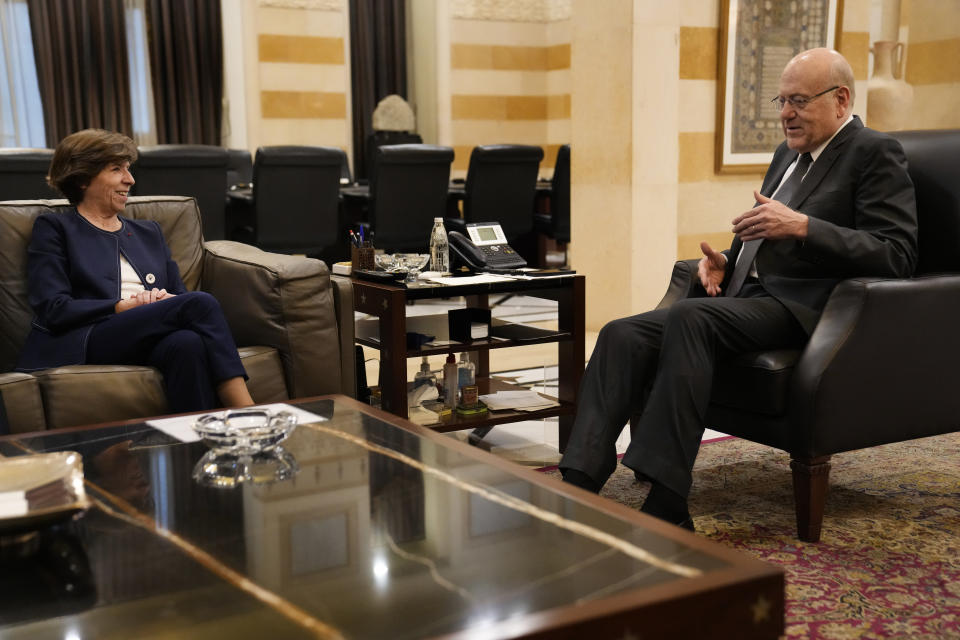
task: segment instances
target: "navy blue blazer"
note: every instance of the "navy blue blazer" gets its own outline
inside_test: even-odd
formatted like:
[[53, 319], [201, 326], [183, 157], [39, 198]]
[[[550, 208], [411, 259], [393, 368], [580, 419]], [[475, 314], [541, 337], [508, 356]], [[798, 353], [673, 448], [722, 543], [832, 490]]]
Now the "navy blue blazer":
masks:
[[120, 259], [121, 253], [136, 272], [145, 288], [165, 289], [174, 294], [186, 293], [176, 264], [173, 260], [158, 223], [154, 221], [119, 218], [122, 225], [120, 231], [108, 232], [94, 226], [74, 209], [66, 213], [44, 213], [36, 219], [28, 249], [27, 275], [29, 302], [35, 314], [31, 329], [17, 364], [17, 371], [31, 371], [53, 367], [85, 363], [87, 339], [94, 325], [113, 314], [121, 294]]

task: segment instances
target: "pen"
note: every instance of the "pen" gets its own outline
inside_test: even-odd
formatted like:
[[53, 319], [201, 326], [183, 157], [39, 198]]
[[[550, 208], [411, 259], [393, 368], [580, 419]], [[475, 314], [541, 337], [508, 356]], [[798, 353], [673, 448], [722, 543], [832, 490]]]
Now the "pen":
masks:
[[360, 226], [359, 230], [361, 245], [365, 242], [364, 234], [364, 230], [363, 226]]
[[358, 239], [353, 231], [354, 230], [349, 230], [349, 233], [351, 242], [354, 246], [359, 247], [359, 243]]

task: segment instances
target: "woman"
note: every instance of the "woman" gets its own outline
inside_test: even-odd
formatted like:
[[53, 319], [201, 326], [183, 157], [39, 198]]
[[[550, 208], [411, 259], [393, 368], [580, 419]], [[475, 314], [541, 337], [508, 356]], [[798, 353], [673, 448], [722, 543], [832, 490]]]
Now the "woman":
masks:
[[28, 251], [28, 299], [36, 315], [18, 364], [18, 370], [29, 371], [73, 364], [128, 364], [156, 366], [163, 374], [171, 412], [206, 410], [219, 405], [234, 407], [254, 404], [245, 384], [246, 374], [218, 302], [205, 292], [187, 292], [157, 222], [120, 217], [134, 181], [129, 168], [137, 156], [136, 146], [126, 135], [88, 128], [64, 138], [55, 150], [48, 177], [49, 184], [61, 192], [75, 208], [67, 213], [45, 213], [36, 218]]

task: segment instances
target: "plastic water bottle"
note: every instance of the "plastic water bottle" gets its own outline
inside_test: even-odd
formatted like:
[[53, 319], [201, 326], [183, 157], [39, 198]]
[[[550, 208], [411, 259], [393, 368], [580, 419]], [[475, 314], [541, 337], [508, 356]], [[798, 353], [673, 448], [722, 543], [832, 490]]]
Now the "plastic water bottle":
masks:
[[438, 217], [434, 219], [434, 224], [430, 240], [430, 250], [431, 256], [430, 271], [449, 273], [449, 253], [447, 233], [444, 227], [442, 218]]

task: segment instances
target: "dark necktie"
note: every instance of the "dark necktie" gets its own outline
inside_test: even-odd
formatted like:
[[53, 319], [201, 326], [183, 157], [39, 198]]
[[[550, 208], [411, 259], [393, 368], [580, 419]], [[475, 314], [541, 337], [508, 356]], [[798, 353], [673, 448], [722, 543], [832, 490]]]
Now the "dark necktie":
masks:
[[[732, 297], [737, 295], [741, 289], [744, 282], [750, 270], [763, 239], [762, 238], [745, 242], [742, 247], [729, 285], [726, 292], [726, 296]], [[773, 197], [773, 199], [788, 205], [792, 197], [799, 187], [810, 166], [812, 159], [810, 153], [804, 153], [800, 156], [796, 166], [786, 181], [782, 184]]]

